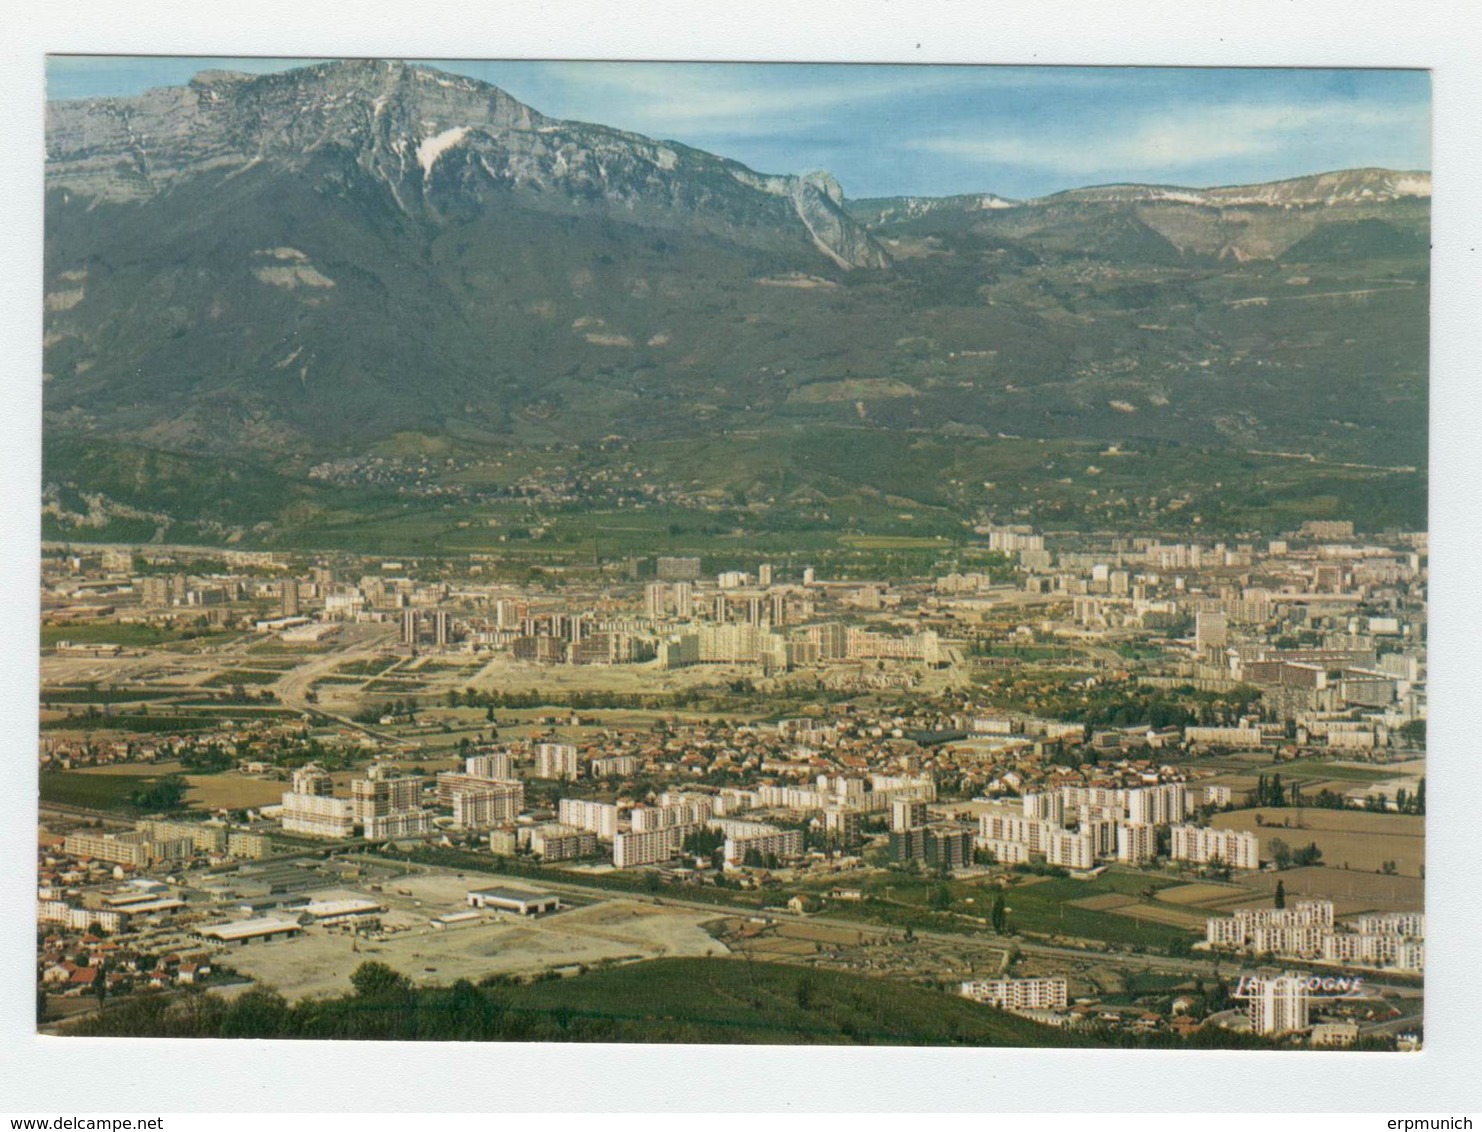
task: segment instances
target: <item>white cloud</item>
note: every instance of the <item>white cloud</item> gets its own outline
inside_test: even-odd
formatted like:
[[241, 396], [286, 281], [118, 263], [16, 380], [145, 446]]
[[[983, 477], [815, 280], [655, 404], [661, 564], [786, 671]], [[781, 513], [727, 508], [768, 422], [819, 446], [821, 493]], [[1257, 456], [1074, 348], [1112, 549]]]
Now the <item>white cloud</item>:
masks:
[[1099, 74], [1006, 67], [882, 67], [842, 65], [833, 68], [710, 64], [579, 63], [552, 63], [543, 69], [546, 76], [570, 87], [572, 101], [623, 114], [666, 133], [720, 127], [729, 135], [772, 134], [783, 124], [825, 122], [845, 107], [917, 96], [1033, 88], [1050, 84], [1060, 91], [1103, 81]]
[[1329, 102], [1309, 104], [1244, 104], [1184, 109], [1136, 118], [1123, 129], [1101, 129], [1097, 134], [1054, 132], [1029, 135], [1007, 132], [967, 136], [926, 138], [907, 144], [920, 151], [1085, 176], [1102, 172], [1185, 168], [1215, 162], [1276, 154], [1308, 142], [1315, 133], [1362, 130], [1378, 131], [1426, 129], [1427, 109], [1408, 104]]

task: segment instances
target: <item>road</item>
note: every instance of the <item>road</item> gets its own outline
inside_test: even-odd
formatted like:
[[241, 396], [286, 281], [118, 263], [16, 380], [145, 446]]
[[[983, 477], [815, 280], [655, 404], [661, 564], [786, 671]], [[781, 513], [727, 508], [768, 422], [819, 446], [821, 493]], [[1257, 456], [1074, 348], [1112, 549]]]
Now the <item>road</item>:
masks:
[[395, 628], [388, 625], [369, 626], [362, 640], [307, 661], [286, 672], [272, 687], [280, 702], [284, 705], [365, 734], [379, 742], [410, 746], [421, 746], [418, 742], [393, 736], [343, 715], [328, 711], [310, 702], [309, 694], [315, 681], [332, 673], [343, 665], [379, 654], [390, 644], [396, 633]]

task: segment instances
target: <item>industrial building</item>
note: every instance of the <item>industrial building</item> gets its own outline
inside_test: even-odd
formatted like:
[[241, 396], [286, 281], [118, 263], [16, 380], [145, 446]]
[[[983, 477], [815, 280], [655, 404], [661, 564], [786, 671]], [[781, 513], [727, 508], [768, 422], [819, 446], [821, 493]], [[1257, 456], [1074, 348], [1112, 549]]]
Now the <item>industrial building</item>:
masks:
[[530, 892], [499, 887], [492, 887], [470, 891], [466, 894], [469, 907], [515, 912], [520, 915], [535, 915], [557, 911], [560, 907], [560, 899], [552, 894]]

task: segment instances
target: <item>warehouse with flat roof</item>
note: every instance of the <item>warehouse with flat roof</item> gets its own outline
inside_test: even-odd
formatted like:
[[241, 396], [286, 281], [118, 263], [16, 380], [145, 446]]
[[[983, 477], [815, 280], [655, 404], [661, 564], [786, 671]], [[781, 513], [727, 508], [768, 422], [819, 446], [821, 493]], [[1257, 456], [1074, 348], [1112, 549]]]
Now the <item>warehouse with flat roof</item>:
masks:
[[377, 916], [386, 910], [384, 906], [372, 900], [347, 898], [312, 900], [286, 906], [285, 911], [309, 917], [314, 921], [328, 926], [361, 918]]
[[559, 898], [553, 894], [529, 892], [499, 887], [484, 888], [467, 892], [467, 903], [472, 907], [511, 911], [521, 915], [532, 915], [556, 911], [560, 906]]
[[255, 939], [287, 938], [299, 934], [302, 930], [298, 921], [273, 918], [258, 918], [204, 926], [198, 929], [198, 934], [204, 938], [214, 939], [226, 943], [246, 943]]

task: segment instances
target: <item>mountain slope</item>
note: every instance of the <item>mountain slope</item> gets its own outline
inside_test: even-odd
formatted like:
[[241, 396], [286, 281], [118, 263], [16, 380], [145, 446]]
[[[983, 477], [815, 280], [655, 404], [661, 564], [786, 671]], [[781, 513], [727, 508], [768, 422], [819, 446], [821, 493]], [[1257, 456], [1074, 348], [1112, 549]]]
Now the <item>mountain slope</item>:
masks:
[[398, 208], [409, 215], [457, 213], [484, 204], [494, 194], [513, 191], [556, 212], [600, 206], [611, 215], [629, 213], [652, 221], [681, 210], [684, 224], [773, 246], [796, 241], [800, 232], [840, 267], [883, 267], [887, 260], [842, 210], [839, 188], [828, 176], [767, 176], [698, 150], [600, 126], [549, 119], [489, 84], [395, 61], [326, 63], [262, 77], [205, 71], [186, 87], [154, 90], [136, 98], [52, 102], [47, 111], [47, 187], [94, 201], [147, 201], [201, 176], [231, 177], [265, 163], [282, 171], [311, 172], [321, 154], [335, 154], [387, 190]]
[[[169, 463], [169, 491], [139, 481], [138, 449], [203, 455], [299, 482], [316, 463], [408, 448], [474, 461], [494, 449], [560, 465], [567, 453], [662, 453], [646, 475], [783, 508], [869, 489], [971, 511], [997, 498], [976, 474], [904, 490], [922, 469], [917, 443], [948, 443], [968, 467], [995, 465], [997, 447], [1038, 441], [1299, 452], [1342, 461], [1423, 467], [1426, 454], [1429, 177], [1361, 169], [1267, 185], [1203, 190], [1108, 185], [1017, 203], [988, 194], [849, 202], [829, 175], [769, 176], [696, 149], [595, 125], [553, 120], [487, 84], [405, 64], [349, 61], [259, 77], [207, 72], [183, 88], [48, 106], [45, 387], [49, 479], [69, 501], [100, 491], [145, 511], [191, 505], [182, 463]], [[222, 502], [232, 476], [213, 473], [200, 518], [250, 530], [249, 515]], [[870, 451], [868, 460], [820, 460], [816, 437]], [[322, 493], [311, 483], [292, 493], [302, 507]], [[1036, 475], [1061, 481], [1050, 461]]]

